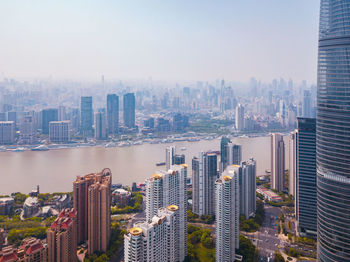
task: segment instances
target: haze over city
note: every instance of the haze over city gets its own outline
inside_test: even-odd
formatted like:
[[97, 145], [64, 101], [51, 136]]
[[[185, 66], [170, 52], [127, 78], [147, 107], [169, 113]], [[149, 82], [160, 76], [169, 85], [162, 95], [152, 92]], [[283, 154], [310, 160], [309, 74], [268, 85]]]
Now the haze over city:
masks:
[[309, 83], [316, 83], [317, 46], [319, 1], [313, 0], [304, 0], [282, 1], [278, 0], [228, 1], [57, 1], [19, 1], [2, 1], [0, 12], [0, 78], [32, 79], [53, 77], [54, 79], [97, 80], [103, 75], [108, 79], [147, 79], [175, 81], [212, 81], [218, 78], [222, 78], [234, 81], [247, 82], [251, 76], [263, 81], [270, 81], [275, 78], [292, 78], [296, 83], [306, 79]]

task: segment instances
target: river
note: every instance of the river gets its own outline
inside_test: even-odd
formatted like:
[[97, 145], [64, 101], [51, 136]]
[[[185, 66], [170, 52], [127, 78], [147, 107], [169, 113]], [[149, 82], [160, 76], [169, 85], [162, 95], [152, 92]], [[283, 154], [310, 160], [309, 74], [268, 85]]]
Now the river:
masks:
[[[204, 140], [197, 142], [177, 142], [170, 144], [150, 144], [136, 145], [128, 147], [116, 147], [112, 148], [96, 147], [77, 148], [61, 149], [46, 151], [4, 152], [0, 152], [0, 176], [1, 180], [0, 189], [0, 195], [16, 192], [28, 193], [39, 184], [41, 192], [61, 192], [72, 191], [72, 183], [77, 175], [84, 175], [89, 173], [98, 172], [107, 167], [112, 170], [113, 183], [121, 183], [129, 186], [133, 182], [141, 182], [152, 175], [156, 170], [164, 169], [164, 166], [156, 167], [155, 163], [165, 161], [165, 148], [171, 145], [175, 145], [178, 153], [186, 155], [186, 163], [189, 164], [189, 175], [191, 175], [191, 159], [201, 151], [216, 150], [220, 150], [220, 139], [214, 140]], [[238, 137], [231, 139], [233, 143], [242, 144], [242, 156], [244, 161], [253, 156], [257, 162], [257, 176], [264, 175], [266, 169], [270, 169], [270, 136], [252, 138]], [[288, 168], [289, 150], [289, 142], [288, 135], [284, 137], [286, 152], [286, 168]], [[185, 151], [180, 150], [181, 147], [187, 147]]]

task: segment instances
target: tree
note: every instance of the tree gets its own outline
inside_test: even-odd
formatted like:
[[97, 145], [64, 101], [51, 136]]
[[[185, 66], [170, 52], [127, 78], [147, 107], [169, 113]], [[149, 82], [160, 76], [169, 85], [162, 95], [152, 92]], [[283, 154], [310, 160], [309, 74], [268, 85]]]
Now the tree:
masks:
[[275, 256], [275, 261], [278, 262], [285, 262], [285, 261], [282, 255], [279, 251], [276, 251]]
[[243, 262], [254, 262], [255, 260], [255, 247], [250, 240], [242, 235], [240, 235], [239, 238], [239, 247], [238, 254], [242, 255], [243, 257]]

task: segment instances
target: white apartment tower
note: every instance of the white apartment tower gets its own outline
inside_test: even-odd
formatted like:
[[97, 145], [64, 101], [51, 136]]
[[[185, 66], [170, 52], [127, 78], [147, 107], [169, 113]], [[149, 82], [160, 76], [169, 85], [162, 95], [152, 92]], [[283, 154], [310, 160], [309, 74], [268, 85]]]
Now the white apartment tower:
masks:
[[150, 178], [146, 180], [146, 221], [149, 222], [157, 213], [159, 208], [175, 205], [178, 207], [179, 233], [179, 261], [183, 261], [185, 258], [187, 250], [187, 191], [186, 187], [187, 173], [187, 167], [186, 163], [181, 165], [172, 165], [168, 171], [159, 171]]
[[220, 178], [216, 180], [215, 184], [216, 220], [216, 262], [235, 262], [235, 249], [239, 249], [239, 212], [240, 214], [239, 205], [239, 187], [238, 174], [234, 166], [228, 166]]
[[25, 115], [21, 121], [20, 126], [20, 143], [23, 144], [31, 144], [35, 143], [35, 138], [36, 134], [35, 132], [34, 117], [30, 115]]
[[128, 234], [124, 235], [124, 256], [125, 262], [161, 262], [165, 261], [174, 262], [182, 261], [185, 259], [180, 257], [181, 249], [180, 245], [182, 241], [179, 241], [179, 208], [175, 205], [171, 205], [166, 208], [160, 208], [155, 216], [153, 216], [151, 220], [142, 223], [136, 224], [130, 229]]
[[271, 188], [276, 190], [279, 191], [283, 191], [284, 187], [284, 183], [285, 157], [285, 147], [282, 134], [281, 134], [273, 133], [275, 134], [271, 134]]
[[70, 141], [70, 121], [53, 121], [49, 122], [49, 138], [50, 142], [61, 143], [66, 143]]

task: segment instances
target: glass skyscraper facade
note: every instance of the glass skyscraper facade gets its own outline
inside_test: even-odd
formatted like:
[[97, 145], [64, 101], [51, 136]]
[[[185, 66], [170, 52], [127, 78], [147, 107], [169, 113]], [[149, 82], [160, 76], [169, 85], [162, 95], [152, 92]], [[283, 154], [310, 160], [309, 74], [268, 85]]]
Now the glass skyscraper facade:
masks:
[[312, 118], [298, 118], [298, 129], [296, 133], [296, 140], [297, 148], [296, 152], [297, 166], [297, 194], [296, 198], [297, 204], [297, 218], [300, 231], [308, 236], [315, 237], [317, 232], [317, 213], [316, 206], [317, 202], [316, 181], [316, 119]]
[[86, 97], [81, 97], [81, 133], [85, 136], [92, 136], [93, 134], [93, 116], [92, 97], [90, 96], [84, 96]]
[[316, 132], [317, 172], [317, 197], [318, 237], [318, 261], [350, 261], [350, 1], [344, 0], [321, 0], [319, 39], [318, 70], [318, 87]]
[[134, 128], [135, 126], [135, 97], [134, 93], [128, 93], [124, 95], [123, 100], [123, 107], [124, 125], [128, 128]]
[[107, 120], [108, 130], [108, 134], [117, 134], [119, 130], [119, 97], [115, 94], [108, 94], [107, 97]]

